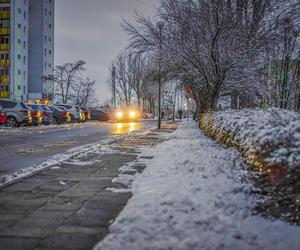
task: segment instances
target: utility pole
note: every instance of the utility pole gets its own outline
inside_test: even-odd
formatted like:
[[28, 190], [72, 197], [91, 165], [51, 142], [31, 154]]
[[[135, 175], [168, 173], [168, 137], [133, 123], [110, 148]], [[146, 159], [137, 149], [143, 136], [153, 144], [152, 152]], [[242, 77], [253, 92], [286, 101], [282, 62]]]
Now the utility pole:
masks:
[[158, 129], [161, 129], [161, 98], [162, 78], [162, 58], [162, 38], [163, 26], [164, 26], [163, 22], [159, 22], [158, 24], [159, 32], [159, 73], [158, 77], [159, 91], [158, 110]]
[[113, 107], [115, 110], [116, 106], [116, 70], [114, 64], [112, 67], [112, 97]]

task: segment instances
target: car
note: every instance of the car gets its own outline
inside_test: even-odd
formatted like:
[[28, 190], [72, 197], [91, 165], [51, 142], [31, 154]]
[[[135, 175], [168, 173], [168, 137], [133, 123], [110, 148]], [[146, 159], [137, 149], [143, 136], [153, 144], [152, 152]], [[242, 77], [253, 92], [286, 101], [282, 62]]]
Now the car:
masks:
[[64, 107], [59, 107], [49, 106], [53, 113], [54, 123], [57, 124], [62, 124], [70, 122], [70, 113], [63, 108]]
[[23, 125], [30, 125], [32, 122], [31, 109], [24, 103], [25, 102], [6, 99], [0, 99], [0, 106], [5, 110], [7, 118], [6, 122], [6, 126], [11, 127], [17, 127]]
[[70, 113], [70, 122], [74, 123], [75, 122], [79, 122], [83, 121], [84, 116], [83, 112], [79, 107], [75, 105], [63, 104], [57, 104], [53, 106], [56, 107], [61, 107], [65, 109], [66, 111]]
[[136, 109], [132, 108], [122, 108], [124, 109], [119, 109], [115, 110], [114, 115], [114, 120], [116, 120], [118, 122], [138, 122], [139, 117], [139, 113]]
[[53, 123], [54, 122], [53, 117], [53, 113], [51, 109], [46, 105], [38, 104], [28, 104], [29, 107], [32, 108], [33, 112], [39, 114], [39, 112], [40, 112], [42, 119], [42, 124], [47, 125], [49, 125]]
[[6, 124], [7, 118], [5, 110], [0, 106], [0, 125]]
[[108, 112], [101, 110], [100, 110], [94, 109], [96, 110], [91, 110], [91, 120], [94, 120], [106, 122], [110, 120], [110, 116]]
[[84, 115], [84, 121], [91, 120], [91, 111], [89, 109], [82, 107], [79, 108], [83, 111]]

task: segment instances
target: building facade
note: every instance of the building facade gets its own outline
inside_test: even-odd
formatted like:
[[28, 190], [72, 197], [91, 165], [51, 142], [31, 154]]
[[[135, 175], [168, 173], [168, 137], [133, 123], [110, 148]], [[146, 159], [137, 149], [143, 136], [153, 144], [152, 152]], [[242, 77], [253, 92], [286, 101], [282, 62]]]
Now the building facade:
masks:
[[53, 73], [54, 55], [54, 0], [0, 0], [0, 98], [6, 98], [26, 101], [30, 99], [38, 99], [47, 98], [51, 99], [53, 95], [53, 84], [48, 82], [43, 82], [42, 76]]
[[47, 99], [51, 102], [53, 98], [54, 88], [53, 82], [43, 81], [43, 76], [53, 74], [54, 62], [54, 0], [30, 0], [29, 3], [29, 59], [28, 65], [29, 73], [28, 72], [29, 83], [28, 98], [32, 100], [39, 99]]

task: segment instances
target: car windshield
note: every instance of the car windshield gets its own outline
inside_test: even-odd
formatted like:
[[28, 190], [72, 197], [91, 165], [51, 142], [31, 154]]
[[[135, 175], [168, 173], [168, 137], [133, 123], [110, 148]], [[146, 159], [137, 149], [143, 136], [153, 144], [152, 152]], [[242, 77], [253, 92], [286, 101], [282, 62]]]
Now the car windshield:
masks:
[[63, 107], [55, 107], [54, 109], [58, 111], [65, 111]]
[[30, 109], [30, 107], [28, 106], [26, 106], [28, 105], [23, 102], [20, 102], [21, 107], [26, 109]]
[[48, 106], [44, 105], [42, 106], [45, 111], [51, 111], [51, 110]]

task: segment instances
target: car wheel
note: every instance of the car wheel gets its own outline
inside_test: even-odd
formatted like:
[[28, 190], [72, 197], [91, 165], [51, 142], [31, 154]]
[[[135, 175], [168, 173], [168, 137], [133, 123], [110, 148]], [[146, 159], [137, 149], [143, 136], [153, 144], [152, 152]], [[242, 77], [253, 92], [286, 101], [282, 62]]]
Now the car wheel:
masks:
[[53, 117], [53, 124], [58, 125], [59, 123], [58, 118], [57, 117]]
[[75, 123], [76, 121], [74, 117], [74, 116], [71, 115], [70, 120], [71, 123]]
[[18, 123], [16, 119], [12, 117], [8, 117], [6, 122], [6, 126], [9, 127], [17, 127], [18, 125]]

